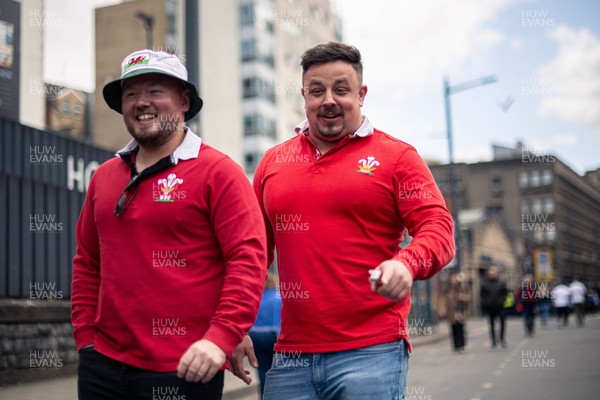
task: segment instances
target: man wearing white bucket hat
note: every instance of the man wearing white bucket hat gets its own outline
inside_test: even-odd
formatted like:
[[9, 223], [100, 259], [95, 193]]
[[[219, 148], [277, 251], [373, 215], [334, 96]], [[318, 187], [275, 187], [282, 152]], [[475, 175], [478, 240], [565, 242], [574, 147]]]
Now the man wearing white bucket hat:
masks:
[[72, 315], [76, 345], [80, 352], [78, 390], [81, 399], [153, 399], [157, 394], [184, 398], [221, 399], [225, 362], [250, 328], [256, 316], [266, 276], [265, 230], [257, 200], [242, 169], [225, 155], [206, 145], [183, 123], [199, 113], [203, 103], [194, 85], [187, 81], [187, 70], [174, 54], [141, 49], [123, 59], [121, 77], [103, 88], [104, 99], [110, 108], [120, 113], [133, 140], [93, 174], [77, 227], [77, 251], [73, 262]]

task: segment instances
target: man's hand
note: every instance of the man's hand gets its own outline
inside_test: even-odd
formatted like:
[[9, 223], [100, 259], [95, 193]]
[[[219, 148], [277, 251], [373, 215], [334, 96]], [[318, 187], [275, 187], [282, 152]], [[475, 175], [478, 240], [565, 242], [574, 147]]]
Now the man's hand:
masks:
[[405, 265], [399, 261], [393, 260], [388, 260], [381, 263], [375, 270], [382, 270], [381, 278], [377, 281], [370, 281], [372, 291], [377, 293], [393, 301], [398, 301], [409, 295], [412, 285], [413, 279], [411, 273]]
[[253, 380], [249, 377], [250, 371], [244, 369], [243, 363], [243, 359], [247, 356], [250, 363], [254, 368], [258, 368], [258, 363], [250, 336], [246, 335], [240, 343], [235, 349], [229, 358], [230, 370], [233, 374], [249, 385]]
[[181, 359], [177, 371], [177, 376], [189, 382], [200, 382], [205, 383], [211, 380], [219, 370], [226, 360], [226, 356], [225, 352], [212, 342], [208, 340], [202, 339], [192, 344], [184, 354]]

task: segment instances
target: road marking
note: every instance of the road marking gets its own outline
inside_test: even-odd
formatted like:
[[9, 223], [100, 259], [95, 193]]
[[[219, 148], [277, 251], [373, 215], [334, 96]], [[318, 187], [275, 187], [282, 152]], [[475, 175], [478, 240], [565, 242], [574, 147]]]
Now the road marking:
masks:
[[488, 382], [488, 383], [483, 384], [482, 388], [483, 387], [485, 389], [491, 389], [493, 386], [493, 384]]

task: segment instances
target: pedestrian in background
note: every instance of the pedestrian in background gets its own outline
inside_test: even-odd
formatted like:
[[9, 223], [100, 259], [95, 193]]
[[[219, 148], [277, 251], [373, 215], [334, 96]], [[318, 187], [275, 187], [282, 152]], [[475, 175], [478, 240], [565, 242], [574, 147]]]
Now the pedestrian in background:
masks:
[[593, 314], [595, 314], [598, 310], [598, 305], [600, 304], [600, 300], [594, 289], [589, 288], [587, 293], [586, 300], [586, 313]]
[[122, 114], [125, 125], [133, 139], [112, 159], [100, 166], [93, 174], [77, 226], [77, 250], [73, 261], [72, 314], [75, 341], [79, 352], [78, 381], [79, 398], [87, 400], [153, 399], [156, 393], [176, 393], [178, 398], [220, 399], [223, 391], [225, 362], [250, 328], [256, 317], [266, 275], [266, 240], [261, 211], [243, 170], [230, 158], [207, 145], [183, 123], [199, 113], [202, 103], [194, 85], [187, 81], [187, 71], [176, 55], [149, 50], [133, 52], [122, 61], [120, 79], [107, 83], [103, 90], [104, 99], [110, 108]]
[[259, 310], [256, 321], [250, 330], [249, 334], [254, 346], [254, 350], [258, 364], [258, 370], [260, 385], [260, 396], [262, 397], [264, 391], [265, 377], [266, 373], [271, 367], [275, 350], [274, 346], [280, 331], [281, 319], [281, 296], [278, 289], [277, 278], [269, 271], [267, 278]]
[[468, 306], [470, 299], [468, 292], [463, 286], [456, 272], [452, 272], [449, 277], [448, 286], [444, 292], [438, 297], [437, 312], [439, 317], [447, 319], [450, 325], [451, 341], [453, 350], [459, 353], [464, 353], [466, 345], [466, 334], [465, 330], [468, 313]]
[[583, 283], [579, 281], [579, 277], [575, 275], [569, 287], [570, 296], [571, 300], [571, 304], [574, 310], [576, 316], [577, 326], [581, 328], [584, 324], [585, 314], [585, 308], [587, 289]]
[[558, 321], [558, 328], [564, 327], [568, 326], [568, 322], [570, 307], [570, 290], [563, 279], [563, 282], [557, 283], [552, 292], [552, 297], [553, 305], [555, 309]]
[[496, 320], [499, 320], [500, 328], [499, 335], [499, 339], [502, 347], [504, 348], [508, 345], [505, 339], [505, 315], [503, 311], [505, 300], [508, 292], [504, 283], [498, 279], [498, 270], [496, 266], [492, 265], [487, 269], [486, 279], [482, 282], [480, 294], [481, 303], [485, 313], [488, 317], [489, 321], [489, 332], [491, 343], [490, 351], [496, 350], [498, 336], [496, 335], [495, 324]]
[[520, 289], [517, 292], [516, 301], [520, 309], [522, 309], [525, 333], [525, 337], [534, 337], [535, 333], [535, 311], [539, 294], [531, 274], [526, 274], [523, 278]]
[[538, 307], [542, 327], [546, 328], [552, 309], [552, 304], [551, 293], [548, 282], [542, 281], [538, 289], [539, 298]]

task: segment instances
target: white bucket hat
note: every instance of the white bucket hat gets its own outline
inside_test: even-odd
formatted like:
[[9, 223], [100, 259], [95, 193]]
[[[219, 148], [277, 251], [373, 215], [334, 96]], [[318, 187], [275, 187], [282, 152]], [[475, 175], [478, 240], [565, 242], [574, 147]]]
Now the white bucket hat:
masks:
[[121, 67], [121, 76], [120, 78], [105, 85], [103, 89], [103, 96], [108, 106], [112, 109], [122, 114], [122, 95], [121, 90], [123, 80], [135, 76], [151, 73], [163, 74], [180, 80], [190, 92], [190, 108], [185, 114], [184, 120], [186, 121], [194, 117], [202, 108], [203, 102], [199, 96], [196, 87], [191, 83], [187, 81], [188, 75], [185, 67], [176, 55], [160, 51], [146, 50], [135, 51], [128, 55], [123, 61]]

